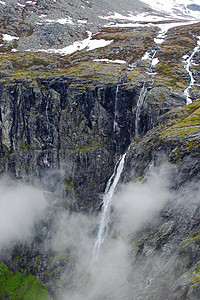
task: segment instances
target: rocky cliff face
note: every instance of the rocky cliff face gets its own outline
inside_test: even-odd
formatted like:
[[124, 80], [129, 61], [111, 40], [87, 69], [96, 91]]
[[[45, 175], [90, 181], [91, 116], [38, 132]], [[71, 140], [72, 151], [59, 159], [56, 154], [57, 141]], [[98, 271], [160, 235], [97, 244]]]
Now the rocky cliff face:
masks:
[[[137, 88], [126, 88], [124, 84], [85, 85], [80, 81], [68, 78], [50, 79], [37, 79], [30, 82], [26, 80], [8, 84], [1, 84], [1, 119], [2, 123], [1, 132], [1, 173], [9, 175], [18, 179], [38, 181], [43, 189], [53, 193], [55, 198], [59, 197], [70, 200], [70, 204], [65, 200], [65, 205], [73, 210], [88, 209], [98, 206], [99, 195], [104, 191], [106, 182], [111, 175], [117, 156], [124, 152], [134, 134], [134, 116], [133, 109], [136, 103], [138, 93]], [[114, 127], [114, 121], [117, 125], [116, 131]]]
[[[126, 152], [124, 170], [121, 177], [121, 187], [138, 182], [139, 186], [147, 184], [152, 170], [168, 169], [168, 188], [170, 195], [162, 207], [156, 212], [154, 221], [149, 221], [125, 234], [128, 241], [130, 268], [127, 277], [128, 290], [123, 291], [124, 299], [163, 299], [163, 294], [165, 299], [198, 299], [199, 291], [199, 216], [198, 185], [200, 173], [199, 130], [199, 112], [200, 108], [199, 95], [199, 57], [198, 38], [200, 34], [200, 27], [199, 23], [170, 27], [170, 21], [157, 21], [150, 25], [144, 22], [134, 27], [112, 23], [88, 39], [87, 48], [83, 48], [81, 42], [76, 50], [64, 56], [56, 55], [55, 51], [62, 43], [66, 45], [78, 38], [87, 40], [86, 28], [77, 31], [74, 24], [69, 25], [75, 8], [80, 2], [68, 3], [63, 11], [63, 19], [70, 6], [73, 6], [63, 29], [62, 42], [56, 33], [61, 23], [45, 21], [41, 25], [36, 22], [43, 6], [47, 12], [56, 18], [64, 4], [47, 2], [28, 5], [12, 3], [2, 9], [1, 21], [3, 25], [1, 29], [0, 64], [0, 170], [2, 178], [8, 176], [10, 187], [18, 183], [38, 185], [49, 205], [39, 221], [35, 222], [33, 232], [25, 241], [20, 239], [2, 247], [0, 269], [6, 276], [0, 292], [2, 299], [16, 299], [23, 294], [32, 299], [62, 298], [59, 294], [67, 287], [67, 295], [73, 295], [75, 299], [118, 299], [113, 290], [107, 295], [94, 292], [92, 298], [86, 293], [93, 273], [83, 268], [81, 275], [77, 278], [77, 270], [83, 263], [80, 259], [80, 253], [87, 258], [91, 248], [85, 250], [81, 241], [87, 232], [86, 244], [95, 238], [98, 214], [102, 204], [102, 195], [116, 163], [121, 155]], [[112, 243], [125, 237], [115, 229], [120, 221], [117, 209], [114, 204], [110, 224]], [[89, 7], [87, 19], [96, 18], [89, 12], [92, 6], [98, 13], [99, 5], [90, 1], [82, 1], [81, 5]], [[19, 52], [29, 47], [35, 48], [40, 38], [40, 48], [45, 45], [47, 52]], [[23, 19], [23, 26], [13, 21], [13, 11], [17, 13], [16, 18]], [[18, 290], [18, 281], [31, 287], [31, 289]], [[110, 42], [105, 46], [90, 48], [92, 43], [97, 43]], [[138, 11], [151, 12], [141, 2]], [[104, 14], [116, 8], [116, 3], [112, 2]], [[76, 23], [82, 17], [81, 12], [76, 10]], [[71, 239], [71, 227], [77, 228], [75, 236]], [[78, 280], [78, 290], [83, 298], [74, 295]], [[77, 241], [77, 235], [79, 222], [82, 231]], [[8, 38], [7, 34], [17, 35], [20, 39], [14, 38]], [[188, 97], [194, 102], [185, 106]], [[72, 222], [73, 211], [78, 214], [74, 216], [76, 223]], [[38, 26], [42, 26], [43, 29], [38, 36]], [[79, 249], [71, 240], [75, 240], [80, 245]], [[130, 16], [127, 9], [126, 18], [127, 23]], [[108, 22], [109, 18], [101, 18], [102, 22]], [[12, 276], [16, 286], [11, 286]], [[47, 27], [52, 35], [46, 34]], [[84, 285], [85, 289], [83, 295], [81, 289]], [[6, 15], [10, 19], [6, 23]], [[186, 90], [189, 86], [189, 96]], [[128, 10], [129, 3], [125, 3]]]

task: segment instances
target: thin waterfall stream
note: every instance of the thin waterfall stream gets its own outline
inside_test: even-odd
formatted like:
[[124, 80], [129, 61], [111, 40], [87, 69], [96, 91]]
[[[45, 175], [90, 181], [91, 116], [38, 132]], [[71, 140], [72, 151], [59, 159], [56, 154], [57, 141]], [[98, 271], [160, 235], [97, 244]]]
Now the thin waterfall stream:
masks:
[[144, 83], [140, 91], [140, 93], [137, 103], [136, 111], [135, 122], [135, 135], [136, 137], [139, 133], [140, 119], [141, 110], [147, 93], [147, 89], [145, 85], [145, 83]]
[[49, 111], [49, 106], [50, 106], [48, 98], [46, 100], [45, 114], [46, 122], [47, 133], [46, 146], [46, 150], [44, 156], [43, 162], [45, 166], [45, 167], [49, 168], [50, 167], [49, 158], [49, 149], [51, 145], [51, 140], [50, 136], [51, 136], [50, 130], [50, 126]]
[[[155, 74], [156, 74], [154, 69], [157, 64], [159, 61], [160, 60], [156, 57], [162, 43], [163, 43], [166, 32], [167, 31], [161, 31], [154, 40], [156, 47], [151, 56], [152, 57], [149, 57], [149, 53], [147, 53], [147, 58], [149, 58], [151, 62], [149, 73], [148, 73], [151, 77], [151, 82], [149, 86], [149, 89], [151, 89], [154, 83], [154, 78]], [[140, 133], [140, 118], [141, 112], [145, 99], [147, 95], [148, 90], [146, 86], [146, 85], [145, 81], [140, 91], [140, 94], [138, 99], [136, 108], [135, 125], [135, 136], [139, 135]]]
[[121, 153], [120, 144], [120, 127], [118, 123], [119, 106], [119, 85], [118, 83], [116, 89], [115, 93], [115, 97], [114, 110], [114, 115], [113, 128], [113, 132], [115, 136], [114, 139], [116, 147], [116, 151], [119, 155]]
[[115, 190], [116, 187], [119, 181], [121, 174], [123, 170], [126, 153], [124, 153], [120, 158], [116, 164], [112, 175], [108, 181], [107, 184], [104, 194], [103, 199], [103, 206], [101, 219], [99, 224], [99, 228], [96, 241], [93, 250], [93, 261], [97, 261], [99, 257], [99, 255], [100, 249], [106, 238], [108, 231], [110, 216], [110, 212], [112, 200]]
[[115, 132], [117, 129], [118, 124], [117, 123], [117, 118], [118, 104], [118, 98], [119, 86], [118, 84], [116, 89], [115, 96], [115, 105], [114, 116], [113, 131]]
[[190, 77], [190, 82], [189, 86], [185, 89], [184, 93], [186, 97], [186, 103], [187, 105], [191, 103], [192, 103], [192, 99], [191, 101], [189, 90], [194, 86], [195, 80], [193, 76], [193, 74], [191, 70], [190, 69], [190, 68], [192, 64], [192, 60], [194, 56], [200, 49], [200, 36], [198, 41], [197, 44], [197, 45], [194, 49], [191, 55], [187, 58], [186, 63], [186, 64], [185, 68], [188, 73]]

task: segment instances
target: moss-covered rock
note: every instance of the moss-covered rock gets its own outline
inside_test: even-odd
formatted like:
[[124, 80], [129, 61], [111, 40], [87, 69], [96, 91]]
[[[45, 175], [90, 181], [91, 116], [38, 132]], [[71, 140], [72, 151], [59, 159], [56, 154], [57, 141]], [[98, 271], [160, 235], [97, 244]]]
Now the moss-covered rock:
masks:
[[49, 296], [46, 286], [39, 278], [31, 274], [24, 274], [18, 271], [17, 273], [12, 272], [2, 261], [0, 264], [0, 295], [1, 299], [35, 299], [40, 299], [45, 300], [50, 299]]

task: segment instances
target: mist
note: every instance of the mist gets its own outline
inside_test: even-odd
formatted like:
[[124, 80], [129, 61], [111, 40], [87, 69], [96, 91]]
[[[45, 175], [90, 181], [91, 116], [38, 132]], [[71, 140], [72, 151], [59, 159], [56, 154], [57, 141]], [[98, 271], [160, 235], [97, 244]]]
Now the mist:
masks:
[[10, 182], [9, 180], [4, 179], [0, 181], [0, 250], [4, 247], [9, 247], [13, 244], [25, 241], [33, 235], [33, 229], [36, 222], [40, 219], [48, 204], [44, 198], [41, 190], [37, 189], [33, 186], [18, 184], [14, 182]]
[[[63, 251], [69, 249], [76, 259], [76, 262], [73, 275], [70, 279], [71, 283], [69, 287], [60, 293], [59, 299], [64, 300], [70, 299], [75, 300], [81, 300], [86, 299], [90, 300], [101, 299], [133, 299], [133, 286], [129, 279], [132, 271], [132, 260], [130, 256], [130, 241], [136, 231], [144, 224], [154, 222], [160, 211], [171, 198], [169, 187], [169, 171], [166, 167], [157, 172], [153, 170], [144, 183], [130, 183], [125, 185], [121, 185], [114, 197], [112, 203], [112, 212], [110, 218], [110, 230], [105, 242], [100, 250], [100, 255], [98, 261], [94, 261], [92, 253], [98, 229], [97, 225], [100, 221], [101, 215], [97, 216], [91, 216], [78, 214], [70, 215], [59, 215], [59, 222], [56, 222], [58, 227], [52, 242], [52, 247], [54, 251]], [[61, 279], [67, 278], [67, 270]]]
[[[165, 165], [159, 169], [153, 168], [142, 182], [131, 182], [127, 184], [119, 184], [112, 200], [112, 206], [109, 225], [109, 231], [105, 241], [100, 250], [99, 260], [95, 261], [93, 255], [93, 250], [98, 231], [98, 225], [101, 219], [101, 214], [71, 213], [64, 209], [57, 209], [52, 218], [50, 232], [43, 243], [49, 247], [48, 251], [56, 256], [69, 252], [70, 258], [66, 260], [57, 284], [50, 283], [55, 289], [54, 293], [57, 300], [109, 300], [113, 299], [120, 300], [144, 299], [150, 291], [160, 292], [156, 299], [163, 293], [163, 281], [170, 283], [169, 279], [165, 280], [160, 280], [167, 269], [172, 270], [179, 259], [170, 257], [171, 250], [177, 242], [175, 234], [166, 244], [163, 252], [156, 251], [151, 243], [145, 246], [146, 257], [137, 264], [135, 242], [138, 233], [144, 234], [144, 228], [155, 228], [161, 233], [166, 230], [173, 230], [174, 222], [169, 220], [169, 227], [165, 228], [165, 223], [159, 221], [164, 210], [168, 209], [172, 215], [178, 215], [180, 226], [184, 226], [185, 222], [190, 222], [190, 217], [195, 211], [200, 202], [198, 183], [191, 183], [177, 190], [171, 189], [171, 184], [174, 178], [174, 172], [171, 166]], [[34, 226], [42, 219], [50, 205], [46, 201], [42, 192], [34, 187], [26, 185], [12, 184], [5, 181], [0, 181], [0, 247], [11, 247], [21, 241], [25, 242], [34, 236]]]
[[172, 173], [172, 169], [169, 165], [165, 165], [160, 170], [152, 169], [150, 173], [143, 183], [130, 183], [121, 186], [119, 192], [114, 196], [113, 203], [113, 207], [117, 216], [118, 220], [118, 224], [119, 230], [123, 234], [132, 233], [144, 224], [146, 224], [152, 220], [161, 210], [165, 203], [171, 199], [172, 195], [170, 189], [170, 178]]

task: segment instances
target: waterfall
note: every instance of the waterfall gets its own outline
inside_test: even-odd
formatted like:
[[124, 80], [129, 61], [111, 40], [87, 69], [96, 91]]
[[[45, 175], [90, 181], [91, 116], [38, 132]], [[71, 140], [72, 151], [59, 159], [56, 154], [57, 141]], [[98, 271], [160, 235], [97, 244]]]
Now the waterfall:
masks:
[[114, 171], [112, 175], [108, 181], [107, 184], [104, 194], [103, 199], [103, 209], [101, 219], [99, 224], [99, 228], [97, 237], [93, 250], [93, 261], [97, 261], [99, 256], [99, 253], [101, 246], [104, 242], [107, 235], [108, 230], [108, 226], [110, 218], [110, 212], [111, 204], [115, 189], [119, 181], [121, 174], [123, 170], [126, 153], [125, 153], [120, 158], [115, 166]]
[[151, 75], [151, 72], [154, 76], [155, 75], [154, 72], [156, 71], [153, 70], [154, 66], [158, 63], [158, 58], [156, 57], [158, 50], [154, 50], [151, 60], [150, 73]]
[[113, 131], [115, 135], [114, 141], [116, 145], [116, 151], [119, 155], [120, 153], [120, 147], [119, 143], [120, 139], [120, 128], [118, 124], [118, 120], [116, 119], [118, 119], [119, 107], [119, 99], [118, 95], [119, 91], [119, 86], [118, 84], [116, 90], [115, 95], [115, 99], [114, 114]]
[[118, 98], [119, 86], [118, 84], [116, 89], [115, 96], [115, 101], [114, 116], [113, 130], [114, 132], [116, 131], [118, 126], [117, 122], [117, 118], [118, 104]]
[[137, 102], [136, 112], [135, 123], [135, 135], [136, 137], [139, 133], [140, 117], [141, 110], [147, 93], [147, 89], [145, 85], [145, 83], [144, 83], [140, 92], [139, 98]]
[[151, 172], [151, 171], [154, 167], [154, 161], [153, 159], [145, 170], [144, 173], [143, 178], [140, 182], [141, 184], [145, 182], [146, 181], [148, 177]]
[[195, 81], [192, 73], [190, 69], [192, 62], [192, 60], [195, 54], [199, 51], [200, 47], [200, 41], [198, 41], [198, 44], [194, 49], [191, 55], [187, 58], [186, 63], [186, 64], [185, 68], [188, 73], [190, 77], [190, 82], [189, 86], [185, 89], [184, 93], [186, 97], [186, 103], [187, 105], [191, 103], [192, 103], [192, 99], [191, 101], [189, 90], [194, 86]]
[[47, 149], [45, 152], [43, 162], [45, 166], [45, 167], [49, 168], [50, 167], [49, 158], [49, 147], [51, 138], [50, 137], [50, 130], [49, 123], [50, 125], [48, 110], [49, 106], [48, 99], [47, 97], [45, 111], [46, 116], [47, 132], [47, 137], [46, 141]]

